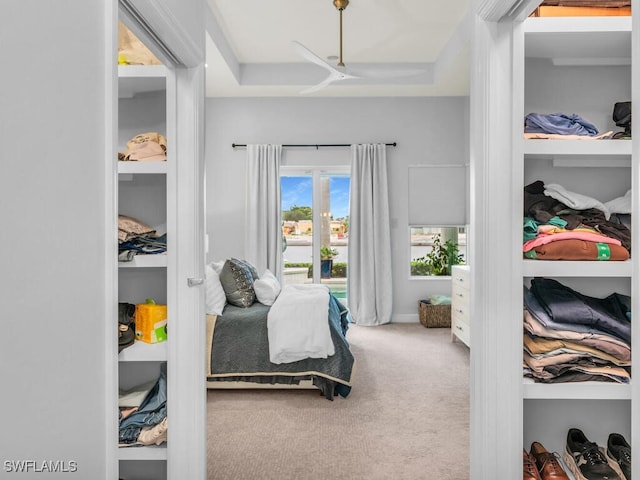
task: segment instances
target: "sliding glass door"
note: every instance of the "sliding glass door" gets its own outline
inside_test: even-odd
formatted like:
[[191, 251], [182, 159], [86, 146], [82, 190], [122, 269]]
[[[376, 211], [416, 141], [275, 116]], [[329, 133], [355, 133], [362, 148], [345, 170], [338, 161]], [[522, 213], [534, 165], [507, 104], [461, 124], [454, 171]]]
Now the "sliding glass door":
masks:
[[302, 283], [325, 283], [334, 295], [346, 304], [346, 289], [348, 258], [349, 216], [349, 202], [350, 180], [348, 169], [336, 168], [329, 169], [317, 167], [304, 169], [282, 168], [281, 176], [282, 207], [284, 254], [283, 284]]

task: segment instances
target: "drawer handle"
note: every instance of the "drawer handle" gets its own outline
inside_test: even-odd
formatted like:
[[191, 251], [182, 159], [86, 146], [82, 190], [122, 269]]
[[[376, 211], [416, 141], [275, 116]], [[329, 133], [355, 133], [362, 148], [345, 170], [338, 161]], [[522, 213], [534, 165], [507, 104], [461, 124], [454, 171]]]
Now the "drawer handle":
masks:
[[456, 293], [456, 294], [459, 298], [463, 298], [465, 296], [461, 293]]
[[456, 324], [456, 328], [461, 331], [463, 330], [462, 327], [461, 327], [457, 325]]
[[454, 309], [457, 311], [455, 312], [462, 313], [463, 313], [463, 310], [459, 308]]

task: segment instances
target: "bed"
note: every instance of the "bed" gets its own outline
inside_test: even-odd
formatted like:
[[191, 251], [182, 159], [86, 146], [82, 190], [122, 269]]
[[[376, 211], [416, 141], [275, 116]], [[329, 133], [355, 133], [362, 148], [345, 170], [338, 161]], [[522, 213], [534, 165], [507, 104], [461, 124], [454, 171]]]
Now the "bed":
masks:
[[283, 295], [274, 300], [273, 306], [266, 305], [257, 301], [245, 307], [227, 303], [219, 315], [207, 314], [207, 387], [211, 389], [220, 388], [254, 388], [258, 387], [285, 388], [297, 387], [316, 388], [328, 399], [332, 401], [335, 396], [347, 397], [351, 389], [351, 379], [354, 366], [354, 359], [346, 339], [349, 322], [349, 311], [333, 295], [329, 294], [327, 321], [335, 353], [325, 358], [306, 358], [285, 363], [273, 363], [270, 358], [268, 324], [270, 311], [280, 306], [277, 302], [284, 302]]

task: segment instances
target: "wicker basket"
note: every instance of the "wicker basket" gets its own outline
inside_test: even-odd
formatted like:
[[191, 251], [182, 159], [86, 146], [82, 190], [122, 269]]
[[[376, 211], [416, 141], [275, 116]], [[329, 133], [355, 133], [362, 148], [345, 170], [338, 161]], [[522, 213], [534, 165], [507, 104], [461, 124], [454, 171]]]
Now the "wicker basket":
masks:
[[419, 308], [419, 318], [422, 325], [428, 328], [451, 328], [451, 304], [443, 305], [433, 305], [422, 300], [418, 302]]

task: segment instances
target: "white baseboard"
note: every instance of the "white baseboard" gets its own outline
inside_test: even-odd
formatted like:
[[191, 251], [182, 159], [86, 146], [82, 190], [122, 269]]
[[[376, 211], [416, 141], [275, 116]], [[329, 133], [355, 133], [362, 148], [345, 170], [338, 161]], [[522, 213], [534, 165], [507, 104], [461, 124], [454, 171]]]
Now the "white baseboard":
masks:
[[417, 314], [393, 314], [392, 316], [391, 323], [420, 323], [419, 318], [419, 314], [415, 313]]

